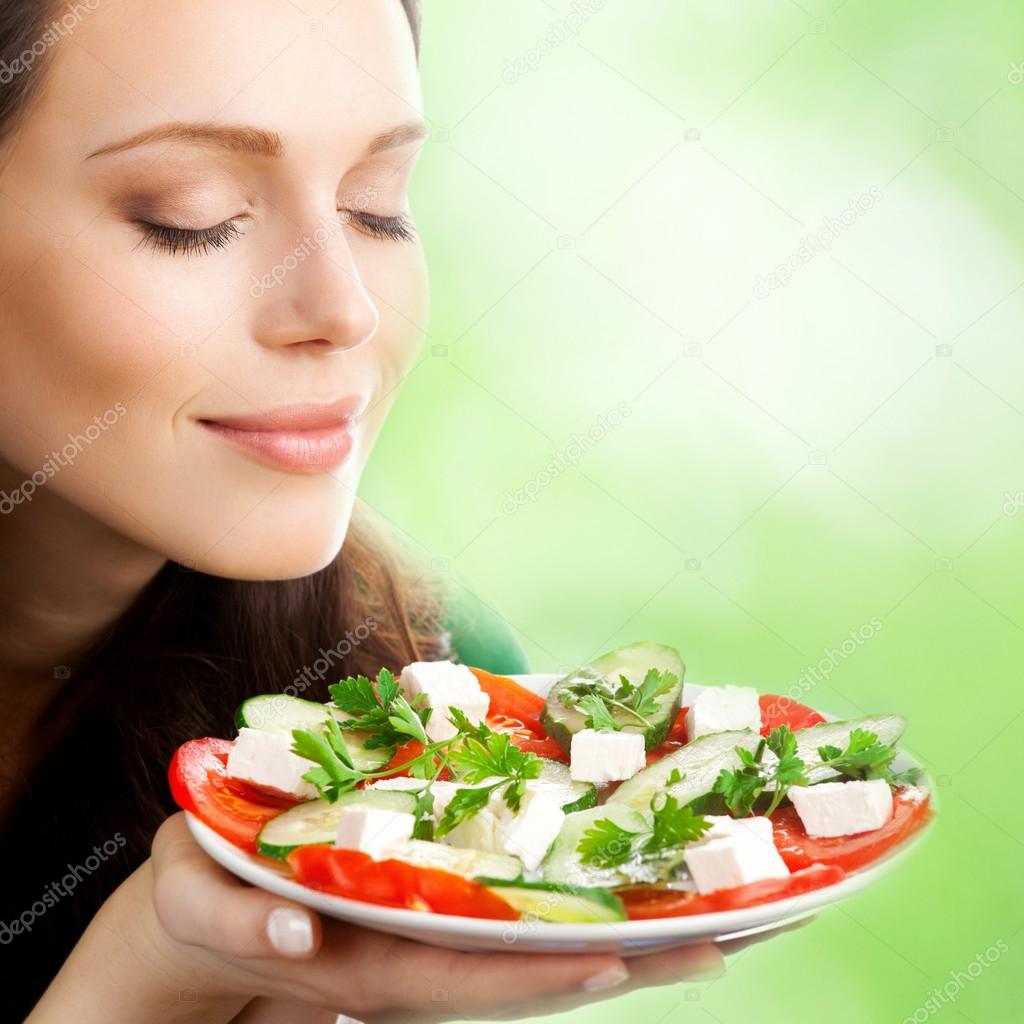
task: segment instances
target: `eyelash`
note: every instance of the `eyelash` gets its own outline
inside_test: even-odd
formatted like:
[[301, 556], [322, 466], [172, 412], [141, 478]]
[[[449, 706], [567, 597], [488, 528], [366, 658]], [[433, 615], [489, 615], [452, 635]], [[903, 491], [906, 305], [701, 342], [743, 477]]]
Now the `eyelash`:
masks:
[[[225, 247], [242, 234], [234, 220], [229, 220], [208, 228], [198, 229], [185, 229], [139, 221], [143, 236], [141, 244], [174, 255], [182, 253], [187, 257], [194, 255], [204, 255]], [[412, 242], [416, 236], [414, 225], [408, 215], [382, 216], [364, 212], [341, 211], [364, 233], [379, 239], [398, 242]]]

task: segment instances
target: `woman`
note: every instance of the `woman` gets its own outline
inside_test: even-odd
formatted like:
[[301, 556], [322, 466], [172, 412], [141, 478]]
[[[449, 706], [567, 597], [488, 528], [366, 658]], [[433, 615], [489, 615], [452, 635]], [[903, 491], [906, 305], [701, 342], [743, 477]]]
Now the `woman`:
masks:
[[[38, 0], [6, 0], [0, 12], [0, 309], [3, 393], [0, 427], [0, 552], [4, 568], [0, 666], [5, 721], [0, 799], [6, 884], [0, 926], [4, 1021], [33, 1021], [309, 1021], [417, 1013], [461, 1018], [563, 997], [583, 998], [626, 981], [626, 966], [615, 956], [481, 956], [446, 952], [329, 921], [229, 877], [200, 853], [168, 801], [163, 772], [173, 748], [189, 737], [226, 734], [241, 696], [293, 685], [318, 700], [339, 676], [453, 654], [503, 672], [522, 667], [503, 634], [447, 637], [459, 614], [354, 511], [359, 474], [421, 339], [427, 308], [425, 272], [405, 196], [423, 132], [417, 76], [418, 16], [411, 0], [350, 0], [311, 14], [275, 0], [88, 0], [65, 7]], [[701, 948], [645, 960], [633, 983], [717, 969], [719, 953]]]

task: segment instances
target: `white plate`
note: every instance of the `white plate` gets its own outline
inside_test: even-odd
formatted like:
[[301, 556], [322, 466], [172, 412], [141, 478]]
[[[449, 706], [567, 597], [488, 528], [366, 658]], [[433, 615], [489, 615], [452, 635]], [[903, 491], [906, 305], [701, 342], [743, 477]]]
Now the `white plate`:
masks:
[[[254, 885], [307, 906], [327, 916], [439, 946], [460, 950], [502, 950], [518, 952], [610, 952], [625, 956], [645, 954], [688, 943], [726, 940], [781, 927], [841, 900], [873, 883], [912, 845], [921, 832], [878, 861], [832, 886], [759, 906], [709, 914], [650, 920], [594, 924], [562, 924], [526, 920], [504, 922], [386, 907], [322, 893], [299, 884], [263, 860], [238, 849], [192, 815], [186, 813], [187, 824], [199, 845], [223, 867]], [[534, 691], [544, 693], [557, 676], [538, 674], [514, 677]]]

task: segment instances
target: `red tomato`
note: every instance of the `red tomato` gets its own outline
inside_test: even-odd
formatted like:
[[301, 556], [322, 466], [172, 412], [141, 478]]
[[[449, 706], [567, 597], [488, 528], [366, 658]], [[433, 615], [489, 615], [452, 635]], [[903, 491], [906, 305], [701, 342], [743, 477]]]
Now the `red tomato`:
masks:
[[173, 798], [181, 808], [191, 812], [217, 833], [247, 851], [256, 852], [256, 839], [264, 824], [278, 814], [300, 802], [293, 799], [272, 797], [226, 775], [226, 761], [233, 743], [223, 739], [206, 738], [185, 742], [174, 754], [169, 769], [169, 782]]
[[643, 887], [619, 892], [631, 920], [692, 915], [740, 909], [792, 897], [837, 883], [845, 876], [845, 871], [835, 866], [815, 865], [781, 879], [769, 879], [704, 895]]
[[523, 751], [533, 753], [545, 758], [559, 760], [568, 763], [570, 759], [568, 753], [554, 740], [548, 737], [528, 737], [518, 734], [512, 734], [511, 739], [513, 744]]
[[482, 689], [490, 698], [488, 717], [504, 717], [517, 720], [538, 737], [545, 737], [546, 733], [539, 719], [545, 705], [545, 699], [508, 677], [493, 674], [478, 668], [470, 668]]
[[675, 721], [671, 727], [664, 742], [658, 746], [648, 751], [646, 755], [646, 762], [649, 766], [673, 751], [684, 745], [687, 741], [686, 725], [685, 718], [688, 708], [682, 706]]
[[[411, 740], [398, 747], [385, 770], [390, 771], [400, 768], [405, 764], [413, 760], [423, 753], [425, 747], [419, 741]], [[441, 779], [450, 779], [450, 773], [447, 768], [442, 768], [438, 776]], [[405, 770], [400, 770], [394, 773], [403, 776], [409, 773]]]
[[836, 865], [846, 871], [852, 871], [873, 861], [923, 827], [932, 818], [929, 798], [917, 799], [921, 791], [905, 788], [894, 793], [894, 814], [888, 823], [879, 829], [854, 835], [830, 838], [808, 837], [794, 807], [786, 807], [776, 812], [772, 817], [775, 845], [792, 871], [814, 864]]
[[516, 920], [518, 915], [508, 903], [476, 882], [440, 869], [420, 867], [392, 859], [376, 861], [362, 851], [334, 848], [323, 844], [298, 848], [288, 855], [287, 859], [298, 881], [315, 889], [366, 902], [444, 914], [503, 920]]
[[792, 731], [818, 724], [825, 721], [824, 717], [814, 710], [786, 696], [764, 694], [759, 697], [762, 724], [761, 731], [762, 736], [768, 736], [772, 729], [785, 725]]

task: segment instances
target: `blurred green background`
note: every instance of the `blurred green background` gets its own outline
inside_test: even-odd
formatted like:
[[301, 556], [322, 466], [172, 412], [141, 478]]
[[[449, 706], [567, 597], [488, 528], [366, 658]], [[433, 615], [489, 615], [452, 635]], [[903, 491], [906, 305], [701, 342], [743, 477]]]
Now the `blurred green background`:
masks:
[[[363, 492], [442, 573], [459, 574], [516, 629], [537, 671], [565, 669], [619, 643], [645, 637], [678, 645], [693, 681], [740, 682], [779, 692], [809, 685], [806, 701], [841, 715], [892, 710], [910, 717], [908, 743], [937, 779], [942, 814], [926, 843], [888, 879], [799, 931], [739, 953], [721, 981], [651, 988], [576, 1013], [576, 1018], [853, 1024], [938, 1018], [984, 1024], [1018, 1019], [1024, 969], [1024, 808], [1017, 782], [1023, 715], [1024, 600], [1018, 567], [1024, 562], [1024, 131], [1024, 8], [1009, 2], [838, 0], [603, 0], [427, 0], [423, 68], [431, 136], [412, 196], [431, 265], [435, 305], [428, 338], [368, 470]], [[926, 1000], [999, 941], [1007, 951], [940, 1006]], [[871, 621], [868, 639], [841, 645]]]

